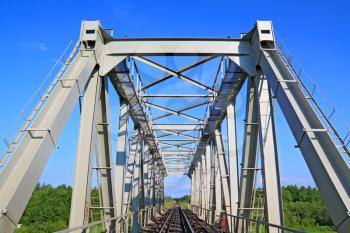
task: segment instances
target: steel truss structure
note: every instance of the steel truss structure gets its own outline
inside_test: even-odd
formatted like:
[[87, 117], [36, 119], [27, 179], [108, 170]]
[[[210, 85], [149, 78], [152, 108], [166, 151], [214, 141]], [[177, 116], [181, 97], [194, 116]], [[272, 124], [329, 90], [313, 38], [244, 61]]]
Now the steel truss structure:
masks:
[[[273, 103], [272, 98], [277, 100], [319, 190], [338, 232], [350, 232], [350, 170], [337, 145], [331, 136], [330, 128], [324, 124], [305, 92], [300, 81], [276, 44], [271, 21], [258, 21], [253, 29], [239, 39], [221, 38], [114, 38], [96, 21], [83, 21], [79, 43], [69, 57], [67, 64], [55, 79], [5, 155], [10, 157], [0, 176], [0, 232], [14, 232], [42, 172], [56, 146], [57, 141], [76, 103], [82, 98], [79, 135], [69, 228], [66, 232], [83, 232], [90, 226], [89, 212], [93, 208], [101, 209], [103, 228], [106, 232], [128, 232], [128, 219], [132, 218], [132, 232], [137, 232], [163, 210], [164, 200], [164, 178], [170, 174], [187, 175], [191, 178], [191, 205], [194, 212], [211, 224], [223, 215], [231, 215], [249, 218], [254, 210], [254, 199], [256, 172], [260, 169], [263, 177], [264, 218], [266, 222], [277, 225], [283, 225], [283, 215]], [[146, 90], [172, 78], [176, 78], [203, 90], [207, 94], [149, 94]], [[239, 167], [236, 122], [236, 97], [245, 83], [247, 87], [245, 129], [241, 167]], [[111, 136], [108, 81], [120, 97], [119, 121], [116, 161], [114, 166]], [[217, 58], [222, 58], [212, 87], [190, 77], [186, 72]], [[177, 70], [167, 67], [153, 60], [149, 56], [200, 56], [198, 61]], [[167, 74], [152, 82], [143, 85], [136, 61]], [[152, 101], [161, 98], [185, 98], [200, 99], [195, 103], [178, 109], [168, 106], [163, 106]], [[95, 170], [98, 176], [100, 195], [100, 206], [94, 208], [91, 203], [92, 175]], [[247, 232], [242, 221], [232, 221], [228, 218], [228, 232]], [[160, 119], [174, 116], [186, 120], [186, 123], [160, 123]], [[223, 139], [221, 126], [224, 119], [227, 119], [227, 148]], [[206, 107], [202, 118], [188, 112], [199, 107]], [[155, 116], [150, 113], [155, 109], [164, 113]], [[258, 150], [262, 168], [258, 168]], [[133, 133], [129, 136], [130, 126], [132, 120]], [[271, 227], [268, 232], [278, 232]]]

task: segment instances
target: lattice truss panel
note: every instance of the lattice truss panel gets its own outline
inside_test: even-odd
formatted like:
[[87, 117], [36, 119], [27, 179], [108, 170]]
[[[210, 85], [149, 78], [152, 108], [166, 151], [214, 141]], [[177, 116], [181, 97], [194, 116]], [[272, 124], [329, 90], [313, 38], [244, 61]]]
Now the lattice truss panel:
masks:
[[[245, 232], [253, 228], [244, 219], [254, 217], [276, 226], [283, 226], [283, 215], [273, 103], [278, 103], [319, 190], [337, 230], [344, 233], [350, 230], [350, 172], [348, 164], [349, 130], [343, 135], [336, 130], [331, 118], [334, 112], [327, 116], [314, 97], [314, 90], [309, 91], [281, 48], [277, 46], [271, 21], [258, 21], [250, 32], [237, 39], [225, 38], [114, 38], [96, 21], [83, 21], [80, 39], [65, 63], [11, 144], [1, 160], [0, 191], [0, 232], [10, 232], [14, 231], [63, 129], [76, 103], [81, 100], [80, 125], [70, 218], [70, 229], [63, 232], [81, 232], [100, 223], [106, 232], [127, 232], [130, 217], [132, 222], [132, 232], [137, 232], [164, 207], [164, 178], [168, 175], [188, 175], [191, 179], [191, 209], [208, 223], [213, 224], [224, 213], [227, 218], [227, 230], [231, 232]], [[119, 122], [115, 164], [111, 144], [111, 133], [109, 109], [109, 96], [111, 91], [116, 91], [120, 100]], [[236, 98], [244, 87], [246, 101], [242, 156], [242, 161], [238, 161], [238, 153], [236, 121]], [[92, 186], [98, 184], [98, 201], [93, 201]], [[255, 188], [259, 172], [262, 179], [262, 189]], [[95, 208], [99, 213], [99, 220], [95, 221], [91, 214]], [[222, 124], [224, 120], [227, 126], [226, 132], [227, 138], [223, 138]], [[270, 232], [280, 232], [277, 228], [267, 226]]]

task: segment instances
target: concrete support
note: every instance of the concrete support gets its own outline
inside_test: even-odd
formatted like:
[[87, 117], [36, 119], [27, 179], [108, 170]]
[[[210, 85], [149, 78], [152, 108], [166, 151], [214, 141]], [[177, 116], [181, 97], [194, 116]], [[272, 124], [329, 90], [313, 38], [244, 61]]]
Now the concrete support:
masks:
[[[258, 101], [257, 105], [258, 109], [259, 139], [262, 164], [262, 172], [264, 188], [265, 208], [265, 218], [267, 222], [278, 225], [283, 225], [283, 217], [282, 196], [281, 192], [279, 171], [277, 146], [273, 108], [270, 90], [265, 76], [261, 76], [260, 81], [257, 79], [256, 81]], [[278, 233], [278, 229], [272, 227], [268, 229], [270, 233]]]
[[90, 199], [91, 187], [92, 165], [92, 161], [96, 143], [96, 131], [97, 113], [99, 97], [100, 87], [101, 82], [97, 72], [96, 71], [88, 84], [84, 97], [80, 120], [80, 124], [78, 146], [74, 180], [71, 204], [71, 208], [69, 224], [70, 228], [83, 225], [89, 222]]
[[[249, 217], [251, 212], [252, 203], [254, 186], [254, 182], [256, 171], [257, 146], [258, 132], [256, 97], [256, 88], [254, 80], [254, 77], [249, 77], [248, 81], [248, 85], [246, 105], [246, 111], [245, 128], [242, 161], [240, 184], [239, 201], [238, 216]], [[242, 221], [238, 221], [238, 232], [244, 232]]]

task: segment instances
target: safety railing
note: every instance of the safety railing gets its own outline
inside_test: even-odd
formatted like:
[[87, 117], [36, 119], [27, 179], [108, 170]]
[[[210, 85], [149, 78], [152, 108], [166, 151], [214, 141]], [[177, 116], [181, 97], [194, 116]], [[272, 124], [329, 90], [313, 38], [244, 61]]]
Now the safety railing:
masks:
[[314, 110], [317, 114], [322, 123], [327, 130], [333, 141], [337, 147], [339, 151], [347, 162], [350, 163], [350, 127], [348, 123], [342, 115], [336, 109], [325, 96], [321, 90], [311, 78], [300, 66], [292, 57], [290, 53], [282, 41], [283, 40], [279, 40], [279, 43], [276, 43], [276, 48], [278, 53], [295, 80], [297, 81], [302, 90], [304, 95], [307, 99]]
[[[152, 130], [153, 121], [153, 117], [152, 112], [150, 106], [145, 105], [143, 96], [146, 94], [139, 70], [137, 66], [135, 58], [129, 57], [127, 59], [127, 67], [129, 71], [129, 75], [133, 81], [135, 83], [133, 83], [135, 88], [136, 96], [140, 100], [142, 109], [146, 116], [148, 120], [148, 122]], [[159, 154], [161, 154], [161, 149], [158, 142], [157, 137], [154, 137], [155, 144], [157, 145]], [[162, 156], [162, 162], [164, 165], [164, 160]]]
[[[240, 232], [249, 233], [264, 233], [268, 231], [273, 229], [278, 233], [285, 233], [289, 232], [294, 233], [307, 233], [307, 232], [296, 229], [290, 227], [282, 226], [262, 221], [241, 216], [237, 216], [229, 214], [223, 213], [219, 218], [214, 221], [220, 223], [215, 227], [221, 232], [228, 232], [228, 227], [227, 223], [230, 222], [226, 220], [230, 219], [234, 230], [233, 232], [237, 232], [238, 222], [241, 227]], [[215, 210], [207, 209], [200, 206], [195, 205], [191, 204], [190, 208], [197, 216], [200, 211], [208, 212], [207, 213], [208, 216], [214, 212], [215, 215]]]
[[[143, 87], [143, 82], [142, 82], [140, 73], [136, 64], [136, 60], [130, 57], [128, 57], [127, 60], [127, 65], [129, 72], [129, 74], [134, 83], [135, 91], [138, 98], [140, 98], [140, 102], [143, 103], [143, 97], [146, 93], [145, 94], [145, 90]], [[144, 104], [142, 104], [143, 111], [144, 111], [150, 123], [151, 126], [152, 124], [152, 113], [149, 106], [147, 106]]]
[[[0, 171], [5, 166], [11, 155], [15, 150], [17, 146], [23, 138], [23, 137], [27, 130], [31, 125], [38, 115], [48, 98], [52, 93], [55, 89], [60, 80], [63, 76], [72, 60], [75, 56], [80, 46], [80, 41], [77, 42], [63, 63], [63, 60], [69, 50], [72, 46], [73, 42], [71, 40], [55, 63], [51, 68], [46, 76], [32, 96], [24, 106], [20, 112], [20, 114], [15, 120], [9, 129], [3, 133], [2, 138], [3, 142], [6, 147], [5, 152], [0, 159]], [[48, 81], [53, 77], [51, 76], [58, 70], [57, 74], [49, 84]], [[18, 133], [13, 134], [13, 130], [19, 126], [19, 131], [15, 131]], [[12, 143], [9, 143], [8, 138], [13, 137]], [[46, 90], [44, 91], [45, 86], [47, 86]], [[34, 109], [31, 111], [29, 110]]]
[[[129, 222], [134, 214], [135, 213], [141, 214], [145, 216], [145, 214], [152, 215], [150, 212], [154, 211], [154, 208], [159, 208], [159, 211], [161, 207], [155, 206], [151, 207], [147, 207], [143, 209], [141, 209], [136, 212], [131, 212], [131, 211], [126, 215], [124, 215], [107, 219], [99, 220], [79, 226], [74, 227], [54, 232], [55, 233], [68, 233], [76, 231], [83, 232], [90, 230], [92, 233], [94, 229], [99, 230], [96, 232], [102, 232], [101, 228], [102, 229], [101, 225], [114, 221], [119, 222], [122, 230], [122, 232], [127, 232], [128, 228]], [[142, 226], [140, 222], [140, 226], [141, 228], [146, 226], [147, 222], [148, 221], [143, 221], [143, 225]], [[112, 233], [116, 229], [110, 229]], [[142, 217], [141, 217], [141, 219], [148, 220]], [[150, 216], [147, 217], [150, 218]]]

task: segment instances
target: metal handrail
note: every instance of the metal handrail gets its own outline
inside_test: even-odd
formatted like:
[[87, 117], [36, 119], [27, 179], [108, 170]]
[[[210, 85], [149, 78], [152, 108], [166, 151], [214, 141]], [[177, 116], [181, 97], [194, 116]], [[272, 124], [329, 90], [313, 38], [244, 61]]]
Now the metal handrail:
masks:
[[[233, 218], [234, 222], [233, 220], [234, 226], [237, 221], [238, 220], [242, 220], [251, 223], [255, 223], [256, 225], [256, 229], [258, 230], [261, 225], [268, 227], [272, 227], [282, 231], [287, 231], [295, 233], [307, 233], [307, 232], [296, 229], [290, 227], [282, 226], [266, 222], [249, 218], [247, 217], [239, 216], [228, 214], [227, 213], [224, 215], [231, 217], [229, 218]], [[215, 210], [207, 209], [196, 205], [190, 204], [191, 209], [193, 207], [199, 208], [206, 211], [211, 212], [215, 212]], [[256, 233], [260, 232], [258, 231], [256, 231]]]
[[80, 45], [80, 41], [77, 42], [68, 56], [68, 57], [58, 72], [54, 79], [49, 85], [43, 95], [41, 95], [41, 89], [45, 83], [52, 74], [57, 65], [59, 64], [71, 46], [72, 42], [71, 40], [62, 53], [57, 61], [50, 70], [48, 74], [45, 78], [41, 83], [38, 88], [33, 95], [26, 104], [21, 111], [22, 115], [27, 106], [34, 100], [34, 96], [38, 94], [40, 97], [38, 102], [35, 106], [33, 110], [30, 114], [28, 118], [25, 119], [24, 123], [16, 134], [12, 142], [8, 147], [6, 151], [0, 159], [0, 168], [5, 166], [8, 157], [15, 151], [16, 147], [22, 139], [25, 133], [27, 128], [32, 124], [35, 119], [39, 114], [44, 104], [48, 98], [55, 89], [60, 79], [65, 72], [69, 64], [76, 54], [78, 49]]
[[[312, 80], [309, 78], [313, 86], [313, 90], [311, 92], [302, 80], [300, 76], [301, 76], [301, 72], [297, 73], [292, 63], [290, 58], [288, 58], [286, 54], [278, 43], [275, 43], [278, 52], [281, 56], [284, 62], [288, 65], [288, 69], [291, 73], [293, 77], [301, 86], [304, 91], [302, 92], [308, 100], [315, 106], [316, 110], [320, 113], [321, 117], [319, 118], [323, 124], [326, 124], [328, 131], [332, 133], [334, 137], [332, 137], [333, 142], [337, 145], [338, 148], [342, 148], [344, 153], [350, 158], [350, 153], [348, 148], [347, 148], [350, 143], [350, 139], [346, 141], [350, 133], [350, 129], [347, 123], [341, 115], [337, 111], [336, 113], [335, 107], [331, 105], [329, 101], [325, 98], [323, 94]], [[343, 124], [346, 128], [345, 136], [342, 138], [338, 132], [333, 125], [330, 119], [333, 115], [338, 115], [341, 119]], [[314, 98], [316, 89], [320, 93], [323, 100], [333, 111], [327, 116]], [[337, 141], [341, 144], [339, 145], [334, 141]]]

